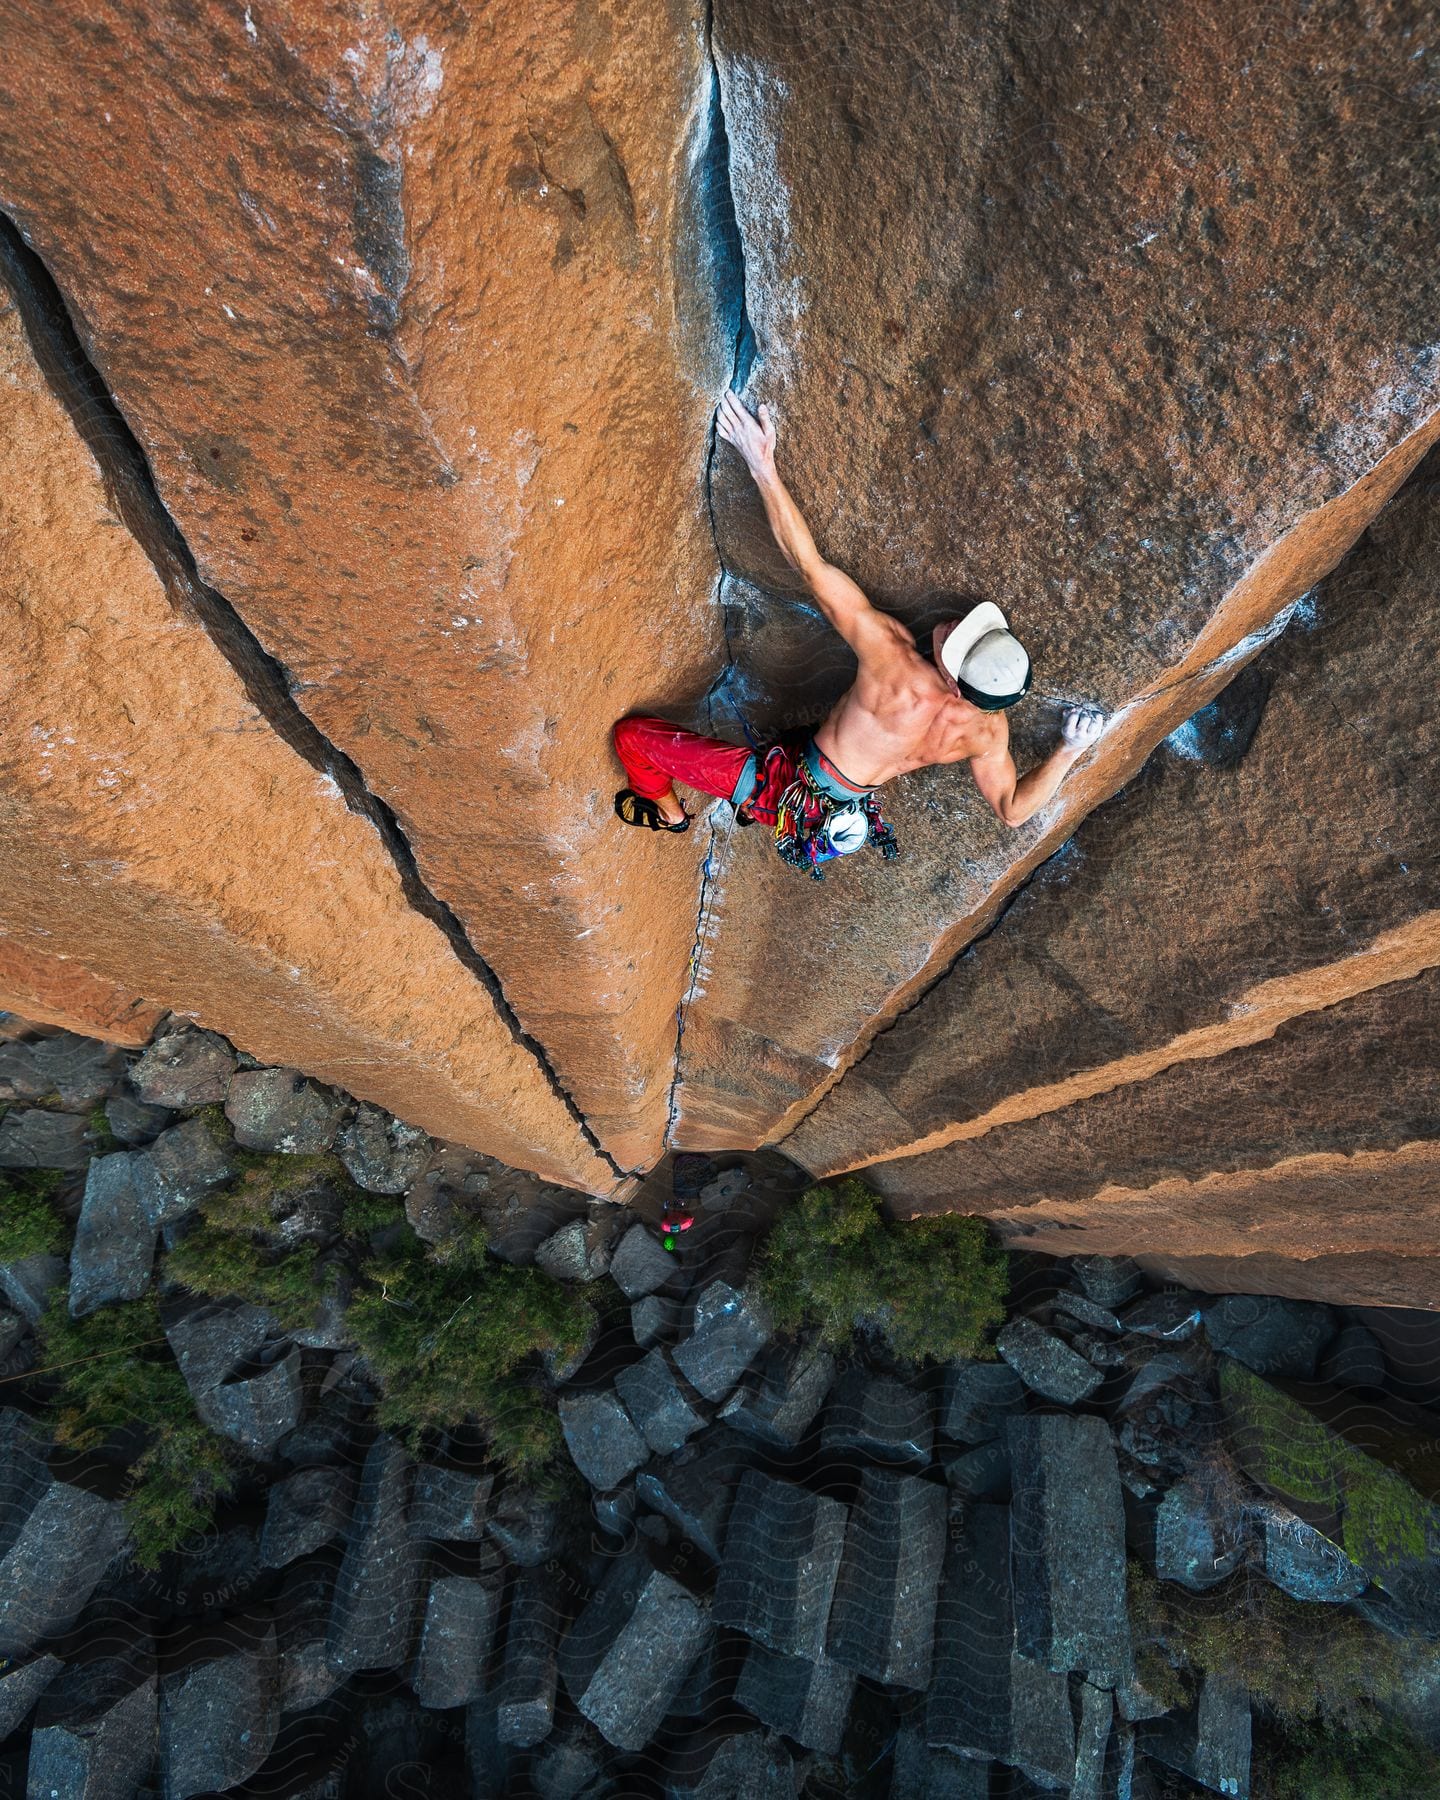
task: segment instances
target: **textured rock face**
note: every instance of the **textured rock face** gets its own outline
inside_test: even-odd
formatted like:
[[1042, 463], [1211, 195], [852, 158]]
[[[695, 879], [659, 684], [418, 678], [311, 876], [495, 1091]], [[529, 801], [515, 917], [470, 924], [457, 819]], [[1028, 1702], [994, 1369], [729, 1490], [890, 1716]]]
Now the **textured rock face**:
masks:
[[103, 483], [97, 462], [39, 368], [15, 305], [0, 312], [0, 791], [0, 913], [11, 947], [61, 943], [98, 976], [202, 1016], [263, 1058], [330, 1075], [401, 1116], [582, 1186], [614, 1183], [548, 1079], [435, 925], [409, 906], [399, 875], [369, 823], [348, 811], [337, 790], [265, 725], [240, 679], [197, 621], [185, 569], [163, 541], [143, 546], [124, 524], [129, 497]]
[[[1388, 15], [1380, 32], [1358, 11], [1284, 9], [1247, 29], [1227, 6], [967, 12], [905, 0], [819, 20], [798, 0], [735, 0], [716, 9], [716, 41], [736, 155], [735, 184], [759, 362], [749, 390], [778, 408], [784, 466], [828, 556], [917, 628], [956, 610], [956, 596], [998, 599], [1035, 655], [1036, 693], [1014, 720], [1022, 752], [1054, 737], [1058, 700], [1089, 697], [1119, 716], [1055, 805], [1017, 835], [992, 820], [962, 770], [907, 777], [890, 809], [906, 852], [897, 865], [859, 856], [819, 887], [799, 885], [754, 833], [738, 835], [722, 860], [708, 968], [685, 1030], [679, 1142], [712, 1145], [780, 1135], [874, 1032], [937, 976], [1035, 863], [1236, 670], [1237, 647], [1329, 568], [1425, 445], [1438, 392], [1429, 348], [1437, 272], [1408, 217], [1434, 218], [1435, 171], [1393, 154], [1425, 100], [1404, 25], [1422, 14]], [[849, 676], [835, 639], [776, 597], [790, 590], [738, 462], [717, 458], [715, 505], [739, 669], [730, 694], [758, 722], [814, 714]], [[1374, 82], [1394, 100], [1381, 110], [1359, 100]]]
[[1412, 974], [1440, 958], [1440, 822], [1430, 798], [1440, 774], [1440, 737], [1427, 677], [1440, 653], [1440, 466], [1432, 458], [1270, 648], [1207, 710], [1177, 733], [1127, 792], [1086, 822], [1065, 852], [1040, 872], [994, 933], [968, 953], [923, 1001], [877, 1040], [862, 1064], [830, 1093], [787, 1146], [809, 1166], [827, 1170], [972, 1139], [981, 1155], [992, 1131], [1146, 1079], [1179, 1060], [1212, 1058], [1268, 1038], [1279, 1024]]
[[1277, 1273], [1280, 1289], [1308, 1298], [1431, 1306], [1440, 1200], [1432, 1071], [1440, 1016], [1440, 972], [1432, 971], [1290, 1022], [1268, 1041], [1222, 1058], [1182, 1063], [1149, 1081], [930, 1155], [879, 1165], [870, 1174], [902, 1211], [967, 1210], [988, 1213], [1012, 1242], [1057, 1253], [1152, 1248], [1178, 1276], [1182, 1262], [1197, 1256], [1216, 1262], [1265, 1252], [1292, 1260]]
[[696, 856], [612, 828], [609, 722], [639, 704], [682, 703], [708, 683], [720, 642], [715, 560], [700, 487], [711, 393], [730, 374], [730, 334], [713, 297], [702, 181], [710, 78], [698, 5], [652, 0], [617, 19], [551, 2], [472, 13], [426, 2], [244, 10], [212, 0], [169, 17], [157, 38], [120, 5], [48, 12], [8, 66], [0, 115], [0, 195], [60, 281], [99, 365], [150, 455], [161, 492], [210, 580], [292, 675], [303, 708], [401, 818], [427, 881], [453, 908], [597, 1129], [627, 1168], [659, 1153], [677, 1001], [693, 926]]

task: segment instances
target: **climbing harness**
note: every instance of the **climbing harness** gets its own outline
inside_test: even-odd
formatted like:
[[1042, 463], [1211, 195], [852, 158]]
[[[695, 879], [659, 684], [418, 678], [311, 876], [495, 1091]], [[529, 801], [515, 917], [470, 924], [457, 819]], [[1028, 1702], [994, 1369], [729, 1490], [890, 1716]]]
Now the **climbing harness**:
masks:
[[822, 865], [839, 857], [852, 854], [872, 842], [888, 862], [899, 854], [898, 842], [873, 793], [860, 791], [846, 801], [821, 786], [804, 752], [795, 764], [794, 777], [777, 799], [774, 835], [777, 852], [785, 863], [808, 874], [815, 881], [823, 881]]

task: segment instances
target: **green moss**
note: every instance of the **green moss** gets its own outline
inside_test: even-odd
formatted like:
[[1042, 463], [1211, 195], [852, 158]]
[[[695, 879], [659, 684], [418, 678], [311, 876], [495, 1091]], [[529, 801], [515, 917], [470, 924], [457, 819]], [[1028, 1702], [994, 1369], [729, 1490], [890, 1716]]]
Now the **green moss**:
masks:
[[515, 1268], [494, 1257], [473, 1228], [437, 1252], [412, 1234], [364, 1263], [363, 1285], [347, 1311], [348, 1322], [384, 1390], [378, 1411], [379, 1423], [417, 1445], [428, 1431], [474, 1421], [488, 1433], [496, 1457], [516, 1474], [532, 1475], [558, 1454], [561, 1440], [553, 1402], [539, 1376], [537, 1352], [573, 1353], [583, 1342], [592, 1321], [589, 1307], [573, 1291], [534, 1268]]
[[347, 1237], [367, 1238], [374, 1233], [407, 1221], [403, 1201], [400, 1197], [372, 1194], [352, 1186], [344, 1199], [342, 1214], [342, 1231]]
[[42, 1254], [62, 1254], [67, 1247], [69, 1234], [65, 1221], [52, 1203], [64, 1180], [62, 1172], [52, 1170], [0, 1172], [0, 1263], [7, 1263]]
[[1265, 1787], [1275, 1800], [1418, 1800], [1422, 1796], [1440, 1794], [1440, 1753], [1418, 1740], [1402, 1721], [1387, 1718], [1368, 1734], [1319, 1729], [1297, 1734], [1290, 1743], [1277, 1746], [1265, 1774]]
[[830, 1186], [813, 1186], [778, 1220], [764, 1245], [758, 1270], [761, 1293], [781, 1330], [814, 1329], [822, 1341], [836, 1348], [847, 1346], [858, 1328], [882, 1338], [897, 1356], [913, 1362], [984, 1354], [989, 1335], [1003, 1320], [1008, 1274], [1003, 1253], [993, 1244], [983, 1220], [958, 1214], [901, 1222], [885, 1218], [879, 1196], [855, 1178]]
[[88, 1116], [88, 1134], [92, 1142], [94, 1153], [98, 1155], [108, 1154], [121, 1148], [120, 1140], [115, 1137], [110, 1125], [104, 1104], [100, 1103], [93, 1108]]
[[164, 1275], [199, 1294], [216, 1299], [236, 1297], [270, 1308], [283, 1325], [298, 1330], [312, 1323], [335, 1273], [332, 1265], [319, 1265], [317, 1247], [311, 1243], [278, 1252], [242, 1233], [213, 1224], [208, 1218], [183, 1237], [164, 1259]]
[[1377, 1730], [1403, 1693], [1418, 1647], [1379, 1631], [1353, 1612], [1298, 1601], [1267, 1583], [1240, 1575], [1201, 1596], [1159, 1579], [1134, 1560], [1128, 1569], [1129, 1611], [1139, 1667], [1150, 1690], [1171, 1697], [1154, 1686], [1156, 1653], [1174, 1669], [1240, 1680], [1260, 1704], [1289, 1729], [1317, 1725], [1360, 1733]]
[[1354, 1446], [1312, 1416], [1307, 1409], [1243, 1366], [1228, 1360], [1221, 1367], [1221, 1389], [1245, 1466], [1256, 1478], [1293, 1503], [1341, 1515], [1340, 1541], [1346, 1553], [1379, 1580], [1387, 1568], [1427, 1557], [1436, 1523], [1436, 1511], [1403, 1477]]
[[209, 1526], [218, 1499], [229, 1490], [233, 1477], [232, 1451], [197, 1417], [190, 1393], [166, 1343], [154, 1295], [104, 1308], [81, 1320], [70, 1319], [63, 1293], [54, 1298], [39, 1326], [44, 1368], [54, 1371], [53, 1426], [58, 1442], [76, 1450], [97, 1449], [137, 1426], [144, 1432], [144, 1446], [127, 1471], [124, 1507], [142, 1565], [147, 1567]]

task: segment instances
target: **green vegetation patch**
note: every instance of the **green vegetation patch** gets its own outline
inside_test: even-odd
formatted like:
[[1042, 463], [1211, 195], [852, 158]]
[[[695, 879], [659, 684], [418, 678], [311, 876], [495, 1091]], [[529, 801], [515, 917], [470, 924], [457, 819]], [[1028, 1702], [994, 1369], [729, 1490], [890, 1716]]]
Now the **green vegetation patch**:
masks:
[[235, 1462], [225, 1442], [198, 1418], [190, 1392], [167, 1344], [154, 1295], [109, 1306], [79, 1320], [70, 1319], [63, 1291], [55, 1296], [38, 1326], [45, 1367], [56, 1379], [52, 1422], [57, 1442], [78, 1451], [101, 1448], [131, 1426], [143, 1431], [144, 1447], [128, 1469], [124, 1508], [142, 1567], [153, 1568], [161, 1556], [208, 1528], [218, 1501], [232, 1485]]
[[1267, 1582], [1242, 1574], [1201, 1596], [1162, 1580], [1132, 1559], [1128, 1569], [1128, 1601], [1140, 1680], [1169, 1705], [1179, 1703], [1175, 1671], [1217, 1675], [1240, 1682], [1287, 1730], [1317, 1725], [1360, 1735], [1380, 1731], [1403, 1692], [1419, 1646], [1376, 1629], [1354, 1612], [1297, 1600]]
[[543, 1384], [536, 1358], [541, 1351], [570, 1356], [582, 1347], [595, 1318], [588, 1304], [573, 1291], [535, 1268], [514, 1268], [493, 1256], [477, 1225], [436, 1249], [409, 1232], [362, 1265], [363, 1286], [347, 1310], [347, 1321], [382, 1386], [378, 1422], [416, 1447], [428, 1431], [473, 1422], [486, 1431], [496, 1458], [516, 1475], [535, 1475], [559, 1453], [561, 1438], [553, 1399]]
[[0, 1263], [7, 1263], [42, 1254], [64, 1254], [70, 1238], [66, 1222], [53, 1203], [64, 1178], [61, 1172], [53, 1170], [0, 1172]]
[[1288, 1744], [1278, 1746], [1266, 1775], [1265, 1790], [1277, 1800], [1419, 1800], [1420, 1796], [1440, 1794], [1440, 1754], [1420, 1741], [1401, 1720], [1383, 1720], [1373, 1732], [1363, 1735], [1321, 1728], [1296, 1734]]
[[1346, 1554], [1382, 1582], [1386, 1570], [1427, 1557], [1432, 1537], [1440, 1537], [1440, 1515], [1403, 1477], [1363, 1452], [1316, 1419], [1304, 1406], [1238, 1363], [1227, 1359], [1221, 1367], [1221, 1390], [1236, 1449], [1248, 1473], [1296, 1505], [1318, 1507], [1341, 1518], [1340, 1541]]
[[886, 1219], [879, 1195], [853, 1176], [833, 1185], [814, 1186], [780, 1217], [768, 1236], [759, 1264], [760, 1291], [778, 1327], [789, 1332], [812, 1327], [823, 1342], [838, 1349], [848, 1345], [857, 1330], [880, 1337], [898, 1357], [917, 1363], [984, 1354], [990, 1334], [1003, 1322], [1009, 1275], [1005, 1259], [982, 1220], [959, 1213], [901, 1222]]

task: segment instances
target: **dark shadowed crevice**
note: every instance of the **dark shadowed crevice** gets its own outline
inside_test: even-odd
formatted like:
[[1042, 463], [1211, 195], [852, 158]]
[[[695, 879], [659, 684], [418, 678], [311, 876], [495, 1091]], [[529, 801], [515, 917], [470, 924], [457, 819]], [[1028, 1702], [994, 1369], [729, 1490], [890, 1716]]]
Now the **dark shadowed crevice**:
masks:
[[[717, 335], [731, 346], [727, 387], [743, 392], [758, 354], [746, 299], [746, 265], [734, 194], [730, 141], [713, 38], [714, 0], [706, 14], [704, 42], [708, 65], [708, 89], [704, 144], [697, 166], [699, 228], [710, 275]], [[702, 868], [690, 962], [677, 1012], [672, 1077], [667, 1098], [666, 1143], [671, 1142], [677, 1121], [682, 1057], [688, 1009], [697, 992], [717, 875], [717, 858], [723, 849], [712, 810], [707, 822], [710, 838]], [[713, 413], [706, 438], [703, 481], [709, 526], [719, 566], [713, 600], [720, 612], [725, 644], [725, 665], [704, 696], [710, 731], [716, 731], [715, 698], [733, 679], [735, 668], [724, 589], [727, 573], [714, 506], [713, 475], [718, 440]]]
[[159, 495], [146, 455], [100, 374], [86, 354], [67, 306], [53, 278], [10, 220], [0, 214], [0, 282], [10, 293], [41, 371], [98, 464], [111, 504], [150, 560], [174, 607], [194, 617], [238, 676], [249, 702], [288, 747], [336, 785], [350, 811], [372, 824], [395, 867], [407, 903], [442, 932], [458, 960], [484, 988], [515, 1043], [527, 1053], [588, 1144], [619, 1179], [627, 1175], [604, 1150], [536, 1040], [522, 1026], [495, 973], [469, 939], [454, 911], [425, 885], [413, 851], [392, 807], [369, 790], [356, 763], [327, 739], [294, 698], [294, 680], [280, 661], [269, 654], [230, 603], [201, 579], [192, 552]]

